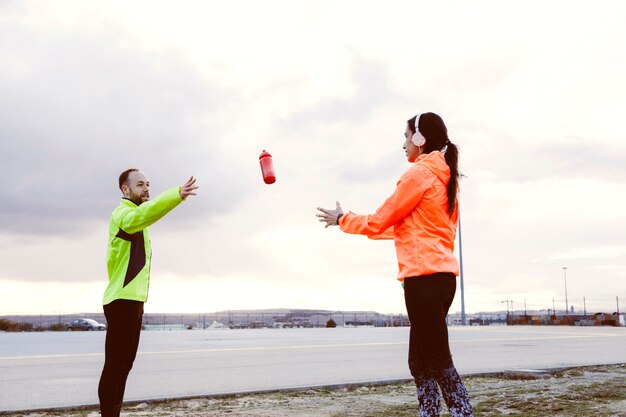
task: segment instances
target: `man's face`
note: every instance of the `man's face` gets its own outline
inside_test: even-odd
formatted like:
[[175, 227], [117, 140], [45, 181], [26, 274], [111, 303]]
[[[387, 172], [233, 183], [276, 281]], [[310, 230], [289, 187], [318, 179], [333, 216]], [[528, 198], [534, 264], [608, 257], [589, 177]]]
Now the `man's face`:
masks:
[[134, 171], [129, 174], [127, 183], [122, 186], [122, 190], [125, 197], [139, 206], [144, 202], [149, 201], [150, 197], [149, 192], [150, 188], [150, 184], [146, 176], [141, 171]]

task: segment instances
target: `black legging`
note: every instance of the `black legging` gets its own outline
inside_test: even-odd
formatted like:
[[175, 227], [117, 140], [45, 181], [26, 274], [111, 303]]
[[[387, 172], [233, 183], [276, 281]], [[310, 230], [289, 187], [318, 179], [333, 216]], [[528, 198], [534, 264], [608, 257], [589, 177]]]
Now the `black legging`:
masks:
[[107, 330], [105, 346], [105, 361], [98, 389], [101, 417], [119, 417], [124, 395], [126, 381], [136, 356], [142, 324], [143, 308], [143, 302], [127, 300], [116, 300], [104, 306], [104, 311], [107, 322]]
[[416, 383], [421, 417], [439, 417], [440, 401], [438, 384], [452, 417], [473, 415], [467, 392], [454, 366], [449, 348], [446, 318], [456, 292], [456, 276], [451, 273], [439, 273], [425, 276], [404, 278], [405, 301], [410, 322], [409, 359], [409, 368]]

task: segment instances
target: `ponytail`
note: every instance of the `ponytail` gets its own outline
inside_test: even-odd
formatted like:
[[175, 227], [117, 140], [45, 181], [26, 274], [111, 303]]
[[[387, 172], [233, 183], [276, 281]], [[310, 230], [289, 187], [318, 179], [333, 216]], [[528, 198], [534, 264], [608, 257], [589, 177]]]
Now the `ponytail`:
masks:
[[450, 179], [447, 186], [448, 210], [449, 215], [452, 216], [456, 208], [457, 203], [458, 183], [459, 178], [458, 165], [458, 147], [454, 144], [450, 142], [447, 146], [447, 149], [445, 153], [445, 160], [450, 169]]

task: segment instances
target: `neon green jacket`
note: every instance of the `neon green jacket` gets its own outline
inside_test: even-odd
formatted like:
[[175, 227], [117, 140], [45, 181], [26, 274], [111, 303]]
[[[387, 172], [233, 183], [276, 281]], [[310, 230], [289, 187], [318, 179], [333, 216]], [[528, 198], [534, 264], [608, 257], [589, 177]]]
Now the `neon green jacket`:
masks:
[[151, 250], [148, 227], [160, 219], [183, 201], [180, 196], [180, 187], [175, 187], [165, 191], [152, 200], [138, 205], [127, 199], [122, 199], [119, 206], [114, 210], [110, 218], [107, 260], [109, 283], [104, 295], [103, 304], [106, 305], [117, 299], [124, 299], [145, 302], [148, 296], [151, 256]]

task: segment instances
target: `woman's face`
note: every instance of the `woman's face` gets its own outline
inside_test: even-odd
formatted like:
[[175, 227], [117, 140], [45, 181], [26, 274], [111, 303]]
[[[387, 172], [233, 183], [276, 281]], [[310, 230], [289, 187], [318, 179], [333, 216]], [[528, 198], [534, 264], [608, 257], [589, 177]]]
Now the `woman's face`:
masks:
[[417, 158], [421, 153], [421, 148], [413, 144], [412, 140], [411, 140], [413, 133], [410, 129], [408, 123], [407, 124], [404, 136], [405, 136], [405, 141], [403, 146], [408, 162], [416, 162]]

